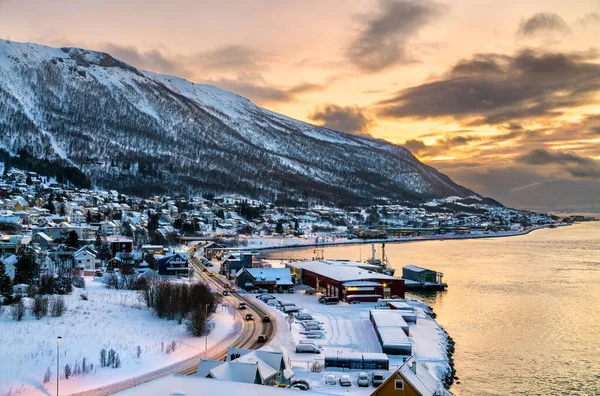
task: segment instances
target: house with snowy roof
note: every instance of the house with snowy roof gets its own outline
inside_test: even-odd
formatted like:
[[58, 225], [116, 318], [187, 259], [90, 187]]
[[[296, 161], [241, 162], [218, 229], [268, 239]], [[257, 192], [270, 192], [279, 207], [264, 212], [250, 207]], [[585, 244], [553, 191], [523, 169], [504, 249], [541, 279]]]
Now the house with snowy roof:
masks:
[[267, 350], [253, 350], [234, 348], [229, 348], [225, 362], [218, 360], [201, 360], [196, 376], [226, 381], [242, 382], [265, 385], [274, 385], [280, 383], [288, 383], [294, 373], [286, 367], [285, 360], [282, 352], [271, 351]]
[[445, 396], [450, 394], [443, 386], [429, 371], [426, 365], [416, 361], [414, 357], [410, 357], [401, 367], [384, 381], [371, 395], [374, 396], [386, 396], [390, 395], [397, 396], [412, 395], [423, 396]]
[[247, 290], [251, 290], [256, 288], [260, 288], [272, 290], [286, 290], [293, 287], [294, 283], [291, 272], [289, 268], [241, 268], [236, 274], [236, 281], [238, 286]]
[[73, 263], [75, 268], [80, 269], [84, 271], [86, 275], [93, 275], [95, 269], [100, 267], [100, 262], [98, 253], [94, 249], [89, 246], [85, 246], [77, 250], [73, 255]]

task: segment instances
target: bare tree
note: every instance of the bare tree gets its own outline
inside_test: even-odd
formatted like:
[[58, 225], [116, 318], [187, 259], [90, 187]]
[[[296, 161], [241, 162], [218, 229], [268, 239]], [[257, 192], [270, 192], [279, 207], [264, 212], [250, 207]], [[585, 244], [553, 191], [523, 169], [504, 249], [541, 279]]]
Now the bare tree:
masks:
[[67, 308], [66, 304], [63, 297], [61, 296], [53, 296], [50, 300], [50, 310], [51, 316], [55, 317], [59, 317], [61, 316], [66, 312]]
[[24, 302], [20, 299], [12, 305], [12, 309], [11, 313], [13, 320], [20, 321], [21, 321], [23, 317], [24, 317], [26, 312], [26, 308]]
[[48, 309], [49, 305], [48, 298], [44, 296], [38, 295], [34, 299], [30, 308], [32, 314], [35, 318], [39, 320], [48, 314]]

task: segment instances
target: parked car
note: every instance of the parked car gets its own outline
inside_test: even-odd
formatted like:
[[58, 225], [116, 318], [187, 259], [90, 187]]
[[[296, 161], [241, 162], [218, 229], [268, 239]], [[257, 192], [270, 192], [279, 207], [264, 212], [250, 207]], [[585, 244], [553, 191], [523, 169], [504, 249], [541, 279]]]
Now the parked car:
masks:
[[315, 345], [307, 344], [298, 344], [296, 347], [296, 353], [311, 353], [320, 354], [321, 350]]
[[341, 386], [346, 387], [348, 387], [352, 385], [350, 377], [347, 375], [342, 375], [339, 380]]
[[328, 385], [336, 385], [337, 381], [335, 376], [330, 374], [325, 377], [325, 383]]
[[263, 316], [263, 317], [262, 321], [266, 323], [269, 322], [271, 322], [271, 320], [269, 316], [267, 315]]
[[358, 376], [358, 380], [357, 382], [359, 387], [368, 387], [369, 385], [369, 378], [367, 373], [365, 372], [360, 372]]
[[319, 302], [328, 305], [334, 305], [339, 303], [339, 299], [335, 297], [330, 297], [322, 296], [319, 298]]
[[313, 288], [308, 288], [305, 292], [305, 294], [309, 295], [313, 295], [317, 293], [317, 290]]
[[384, 382], [384, 378], [383, 373], [379, 372], [374, 372], [372, 376], [372, 383], [374, 387], [378, 387], [380, 385]]
[[296, 387], [295, 389], [309, 390], [310, 389], [310, 385], [308, 381], [304, 379], [292, 379], [290, 383], [290, 387]]
[[293, 288], [290, 288], [286, 291], [290, 294], [293, 294], [294, 292]]
[[253, 315], [249, 313], [245, 315], [245, 318], [247, 321], [254, 320]]
[[301, 320], [299, 321], [304, 321], [313, 320], [313, 317], [309, 313], [301, 312], [296, 315], [296, 319]]
[[262, 334], [258, 336], [258, 342], [266, 342], [268, 338], [266, 334]]
[[243, 310], [245, 310], [247, 308], [245, 303], [244, 302], [240, 302], [238, 308], [238, 309]]
[[322, 349], [323, 348], [318, 345], [312, 340], [306, 339], [308, 340], [301, 340], [300, 339], [299, 344], [312, 345], [320, 349]]
[[304, 329], [308, 331], [317, 330], [323, 330], [323, 329], [320, 325], [316, 324], [305, 324], [304, 327]]

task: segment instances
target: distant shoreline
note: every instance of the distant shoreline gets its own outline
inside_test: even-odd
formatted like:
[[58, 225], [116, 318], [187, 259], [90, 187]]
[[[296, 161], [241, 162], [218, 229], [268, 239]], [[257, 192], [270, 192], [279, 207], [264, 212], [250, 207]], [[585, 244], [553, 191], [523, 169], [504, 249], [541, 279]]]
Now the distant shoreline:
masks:
[[[431, 241], [457, 240], [474, 239], [480, 239], [499, 238], [526, 235], [534, 231], [547, 228], [551, 228], [551, 225], [545, 225], [541, 226], [535, 226], [521, 231], [486, 234], [449, 235], [420, 236], [418, 237], [400, 237], [358, 240], [354, 239], [350, 240], [343, 240], [330, 242], [301, 244], [301, 243], [284, 246], [264, 246], [266, 247], [249, 246], [248, 249], [260, 251], [267, 251], [286, 250], [308, 248], [327, 247], [345, 245], [355, 245], [379, 243], [399, 243], [408, 242]], [[569, 226], [572, 224], [561, 224], [554, 227], [562, 227]]]

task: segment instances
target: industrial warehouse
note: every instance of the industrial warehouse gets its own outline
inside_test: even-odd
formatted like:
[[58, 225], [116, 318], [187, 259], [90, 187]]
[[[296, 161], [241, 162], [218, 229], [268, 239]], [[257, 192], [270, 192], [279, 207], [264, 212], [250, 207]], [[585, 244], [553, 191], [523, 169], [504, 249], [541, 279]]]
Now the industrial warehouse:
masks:
[[335, 297], [342, 301], [349, 302], [357, 301], [362, 302], [374, 302], [382, 298], [405, 298], [405, 285], [403, 279], [377, 272], [377, 266], [357, 262], [328, 260], [319, 261], [303, 261], [286, 263], [286, 267], [290, 269], [293, 275], [298, 282], [323, 292], [327, 297]]

